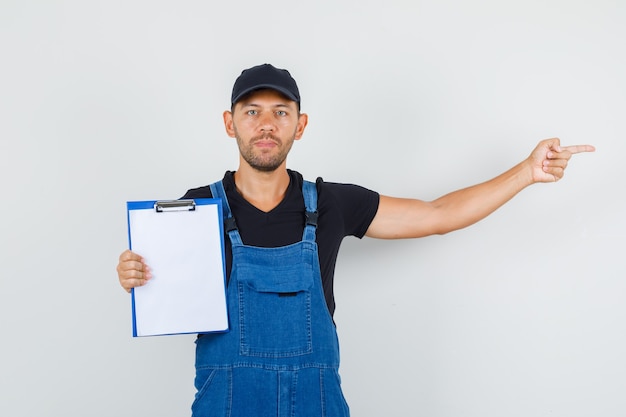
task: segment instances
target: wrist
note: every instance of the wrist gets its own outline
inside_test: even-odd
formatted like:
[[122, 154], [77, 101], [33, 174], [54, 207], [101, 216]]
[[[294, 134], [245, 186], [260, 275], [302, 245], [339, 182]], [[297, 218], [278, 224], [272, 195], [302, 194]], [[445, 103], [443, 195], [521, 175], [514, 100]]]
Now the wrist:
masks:
[[521, 188], [524, 188], [537, 182], [538, 182], [534, 174], [534, 169], [532, 161], [528, 158], [522, 162], [518, 165], [519, 171], [518, 169], [517, 176]]

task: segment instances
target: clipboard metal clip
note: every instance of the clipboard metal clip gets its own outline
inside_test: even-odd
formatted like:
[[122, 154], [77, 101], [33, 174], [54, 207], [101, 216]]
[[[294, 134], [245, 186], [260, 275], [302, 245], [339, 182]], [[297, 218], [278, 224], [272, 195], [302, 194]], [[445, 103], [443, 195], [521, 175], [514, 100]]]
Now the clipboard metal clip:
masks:
[[194, 200], [191, 199], [187, 200], [175, 200], [159, 201], [155, 202], [154, 207], [155, 211], [160, 213], [160, 212], [183, 211], [195, 211], [196, 205]]

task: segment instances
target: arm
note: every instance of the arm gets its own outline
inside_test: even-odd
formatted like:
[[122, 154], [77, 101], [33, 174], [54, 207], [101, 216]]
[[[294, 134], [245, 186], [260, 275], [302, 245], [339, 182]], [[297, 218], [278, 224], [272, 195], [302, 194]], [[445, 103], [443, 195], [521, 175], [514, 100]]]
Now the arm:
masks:
[[556, 182], [562, 177], [571, 155], [582, 152], [591, 152], [595, 150], [593, 146], [585, 145], [561, 147], [558, 138], [541, 141], [528, 158], [504, 173], [486, 182], [450, 193], [430, 202], [413, 199], [395, 198], [381, 195], [378, 210], [365, 236], [387, 239], [412, 238], [422, 237], [434, 234], [443, 234], [469, 226], [483, 219], [504, 204], [529, 185], [539, 182]]

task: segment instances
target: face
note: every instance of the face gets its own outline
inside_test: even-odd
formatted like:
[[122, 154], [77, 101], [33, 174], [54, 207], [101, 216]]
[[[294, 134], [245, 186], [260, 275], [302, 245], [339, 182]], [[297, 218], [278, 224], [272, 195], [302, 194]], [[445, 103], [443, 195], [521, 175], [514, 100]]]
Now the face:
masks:
[[224, 122], [228, 136], [236, 138], [240, 152], [241, 163], [245, 163], [257, 171], [270, 172], [286, 165], [286, 158], [294, 141], [301, 138], [308, 120], [306, 114], [299, 114], [297, 103], [272, 90], [260, 90], [237, 102], [232, 111], [224, 112]]

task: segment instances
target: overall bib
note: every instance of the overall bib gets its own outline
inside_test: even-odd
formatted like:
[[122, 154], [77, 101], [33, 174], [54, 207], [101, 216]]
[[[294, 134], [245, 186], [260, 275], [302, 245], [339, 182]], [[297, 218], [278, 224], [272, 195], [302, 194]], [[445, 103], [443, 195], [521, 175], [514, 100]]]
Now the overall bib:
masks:
[[301, 241], [287, 246], [272, 248], [247, 246], [243, 244], [230, 209], [221, 181], [211, 185], [212, 196], [223, 199], [225, 226], [232, 245], [232, 267], [227, 293], [227, 300], [230, 329], [228, 333], [203, 335], [196, 340], [196, 396], [192, 407], [193, 417], [328, 417], [348, 417], [349, 411], [341, 390], [339, 373], [339, 346], [335, 328], [324, 298], [315, 236], [317, 223], [317, 191], [314, 183], [304, 181], [303, 190], [307, 220]]

